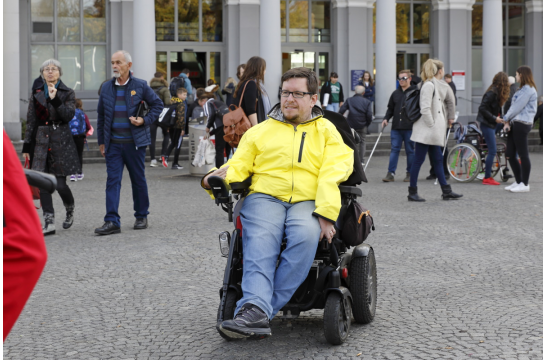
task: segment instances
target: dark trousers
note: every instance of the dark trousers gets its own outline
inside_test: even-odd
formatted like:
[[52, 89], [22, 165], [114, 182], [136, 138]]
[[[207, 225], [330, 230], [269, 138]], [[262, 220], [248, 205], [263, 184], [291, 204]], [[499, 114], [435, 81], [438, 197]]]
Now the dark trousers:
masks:
[[[440, 147], [441, 153], [442, 155], [444, 150], [444, 155], [442, 159], [442, 162], [444, 174], [448, 174], [449, 173], [447, 165], [448, 151], [449, 153], [448, 144], [448, 140], [447, 142], [445, 151], [443, 147]], [[431, 146], [429, 150], [428, 149], [428, 154], [430, 162], [430, 170], [429, 172], [431, 176], [433, 176], [437, 177], [434, 167], [432, 157], [432, 151]], [[448, 133], [448, 128], [447, 131]]]
[[228, 159], [231, 150], [231, 146], [227, 143], [225, 141], [223, 137], [225, 135], [224, 132], [223, 127], [216, 129], [214, 136], [215, 135], [216, 162], [216, 167], [219, 168], [224, 164], [224, 149]]
[[[528, 139], [528, 135], [532, 128], [532, 124], [524, 124], [520, 122], [514, 121], [507, 140], [506, 156], [508, 159], [514, 174], [517, 183], [523, 182], [526, 185], [528, 185], [531, 168], [531, 164], [529, 156]], [[517, 159], [517, 153], [521, 161], [520, 165]]]
[[[74, 205], [74, 198], [72, 193], [66, 182], [66, 176], [56, 176], [57, 184], [56, 189], [62, 200], [64, 205]], [[54, 214], [54, 210], [52, 196], [49, 192], [40, 189], [40, 197], [43, 213], [49, 213]], [[44, 172], [48, 173], [48, 166]]]
[[156, 140], [157, 132], [158, 128], [160, 128], [162, 132], [163, 136], [161, 155], [165, 155], [169, 144], [169, 136], [166, 128], [162, 128], [158, 126], [158, 122], [156, 120], [150, 127], [151, 139], [150, 152], [150, 156], [151, 160], [157, 159], [155, 157]]
[[105, 155], [107, 171], [106, 198], [106, 215], [103, 221], [110, 221], [120, 227], [120, 216], [118, 212], [123, 171], [125, 165], [129, 173], [132, 188], [134, 215], [137, 218], [147, 218], [149, 206], [149, 200], [147, 184], [145, 176], [145, 162], [146, 146], [136, 148], [135, 143], [120, 144], [110, 143]]
[[440, 146], [428, 145], [415, 142], [415, 153], [414, 160], [411, 167], [410, 174], [410, 187], [417, 187], [417, 181], [419, 172], [422, 165], [425, 161], [427, 153], [430, 153], [438, 180], [441, 185], [447, 185], [444, 172], [442, 172], [442, 155]]
[[73, 137], [74, 141], [80, 162], [81, 167], [82, 169], [82, 159], [85, 141], [85, 137], [83, 136], [75, 136]]
[[181, 135], [182, 129], [171, 128], [169, 131], [170, 137], [170, 145], [169, 145], [167, 150], [166, 151], [166, 156], [169, 156], [173, 149], [175, 150], [174, 155], [174, 159], [172, 163], [173, 165], [178, 164], [181, 147], [183, 142], [183, 138]]

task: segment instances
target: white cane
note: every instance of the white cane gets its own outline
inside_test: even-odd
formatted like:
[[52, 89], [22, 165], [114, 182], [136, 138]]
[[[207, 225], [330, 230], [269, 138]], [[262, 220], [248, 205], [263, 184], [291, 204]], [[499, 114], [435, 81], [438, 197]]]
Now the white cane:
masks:
[[[443, 161], [445, 152], [447, 148], [448, 144], [448, 140], [449, 138], [450, 132], [454, 123], [456, 123], [459, 113], [460, 112], [456, 112], [455, 114], [455, 118], [453, 124], [451, 125], [450, 126], [447, 133], [445, 146], [443, 150], [442, 155], [441, 162]], [[438, 178], [437, 176], [434, 185], [437, 185], [438, 183]]]
[[385, 128], [385, 126], [383, 126], [381, 132], [380, 132], [376, 142], [370, 155], [366, 163], [364, 169], [364, 173], [370, 161], [375, 150], [383, 132]]

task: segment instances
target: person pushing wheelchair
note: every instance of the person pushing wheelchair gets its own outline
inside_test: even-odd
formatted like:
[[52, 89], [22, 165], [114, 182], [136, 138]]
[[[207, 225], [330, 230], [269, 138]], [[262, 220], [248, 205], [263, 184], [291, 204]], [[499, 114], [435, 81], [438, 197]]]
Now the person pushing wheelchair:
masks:
[[[318, 82], [315, 72], [302, 67], [289, 70], [282, 76], [281, 102], [271, 109], [267, 120], [249, 129], [244, 135], [234, 156], [220, 168], [206, 175], [200, 184], [212, 195], [208, 181], [209, 176], [221, 176], [227, 183], [240, 182], [252, 176], [250, 191], [244, 202], [240, 212], [243, 229], [243, 260], [242, 297], [237, 303], [234, 320], [225, 320], [220, 326], [220, 331], [230, 337], [261, 338], [272, 334], [268, 323], [290, 299], [308, 274], [321, 239], [327, 239], [330, 243], [335, 233], [335, 225], [341, 206], [341, 198], [338, 185], [349, 178], [353, 169], [353, 150], [344, 143], [334, 124], [324, 118], [322, 110], [315, 105], [317, 101]], [[279, 258], [282, 241], [285, 236], [287, 241], [286, 247]]]

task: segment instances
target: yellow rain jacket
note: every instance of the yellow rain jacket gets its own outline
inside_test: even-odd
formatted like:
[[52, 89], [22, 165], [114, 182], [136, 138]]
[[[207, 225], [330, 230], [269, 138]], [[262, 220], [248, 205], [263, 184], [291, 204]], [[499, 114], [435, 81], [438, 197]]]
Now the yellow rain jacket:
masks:
[[[224, 166], [229, 166], [225, 179], [228, 183], [241, 182], [252, 176], [250, 193], [261, 193], [270, 195], [284, 202], [293, 203], [304, 201], [315, 200], [316, 209], [313, 214], [333, 222], [337, 220], [341, 206], [341, 200], [338, 185], [347, 180], [353, 170], [353, 150], [344, 143], [334, 124], [324, 118], [322, 110], [315, 106], [312, 112], [312, 119], [302, 123], [295, 127], [283, 119], [280, 105], [276, 105], [269, 114], [269, 119], [249, 129], [242, 138], [235, 154]], [[206, 190], [211, 196], [213, 192]]]

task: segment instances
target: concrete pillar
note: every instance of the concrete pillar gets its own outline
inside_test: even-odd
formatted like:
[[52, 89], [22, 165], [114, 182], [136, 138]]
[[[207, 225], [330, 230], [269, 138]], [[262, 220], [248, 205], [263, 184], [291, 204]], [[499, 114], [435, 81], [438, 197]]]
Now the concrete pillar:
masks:
[[259, 49], [260, 55], [266, 62], [265, 87], [272, 104], [276, 100], [282, 74], [282, 65], [281, 58], [282, 54], [281, 47], [280, 3], [280, 1], [262, 1], [260, 7], [260, 24], [264, 24], [260, 30]]
[[526, 64], [531, 67], [538, 90], [538, 94], [543, 95], [544, 91], [543, 86], [543, 0], [534, 0], [530, 1], [526, 1], [526, 7], [527, 11], [526, 16], [525, 46]]
[[[261, 0], [225, 0], [225, 6], [226, 16], [223, 18], [227, 20], [226, 33], [225, 38], [227, 53], [226, 57], [227, 61], [226, 68], [228, 73], [226, 77], [232, 77], [236, 79], [236, 69], [238, 65], [245, 63], [253, 56], [260, 56], [260, 8]], [[281, 51], [279, 51], [279, 55], [276, 61], [280, 61]], [[267, 74], [269, 71], [269, 63], [267, 60]], [[278, 8], [278, 19], [280, 16], [280, 11]], [[273, 95], [269, 94], [273, 103]], [[271, 16], [265, 24], [271, 21]]]
[[503, 71], [503, 57], [504, 59], [503, 43], [502, 0], [483, 0], [483, 25], [482, 68], [483, 92], [491, 85], [494, 75], [498, 72]]
[[396, 83], [395, 79], [396, 73], [396, 7], [395, 0], [381, 0], [376, 2], [376, 49], [375, 53], [376, 59], [376, 97], [375, 112], [376, 120], [373, 122], [371, 131], [376, 131], [381, 121], [386, 113], [389, 97], [396, 88]]
[[133, 15], [133, 26], [134, 42], [132, 55], [133, 59], [133, 71], [135, 76], [149, 82], [153, 77], [156, 67], [155, 20], [155, 15], [154, 0], [134, 0]]
[[20, 95], [20, 81], [19, 77], [20, 71], [20, 54], [19, 39], [20, 35], [19, 20], [19, 1], [8, 1], [3, 3], [3, 40], [4, 44], [3, 57], [3, 125], [8, 135], [12, 141], [16, 141], [21, 140], [20, 103], [19, 97]]
[[472, 36], [471, 31], [472, 21], [471, 17], [473, 4], [476, 0], [461, 0], [448, 2], [437, 0], [432, 0], [431, 40], [433, 47], [432, 57], [437, 58], [444, 62], [445, 66], [445, 72], [450, 73], [454, 70], [461, 70], [465, 71], [465, 90], [457, 89], [457, 94], [458, 101], [456, 109], [460, 114], [459, 121], [464, 122], [472, 115], [472, 103], [468, 100], [472, 99], [472, 54], [471, 50], [472, 42]]

